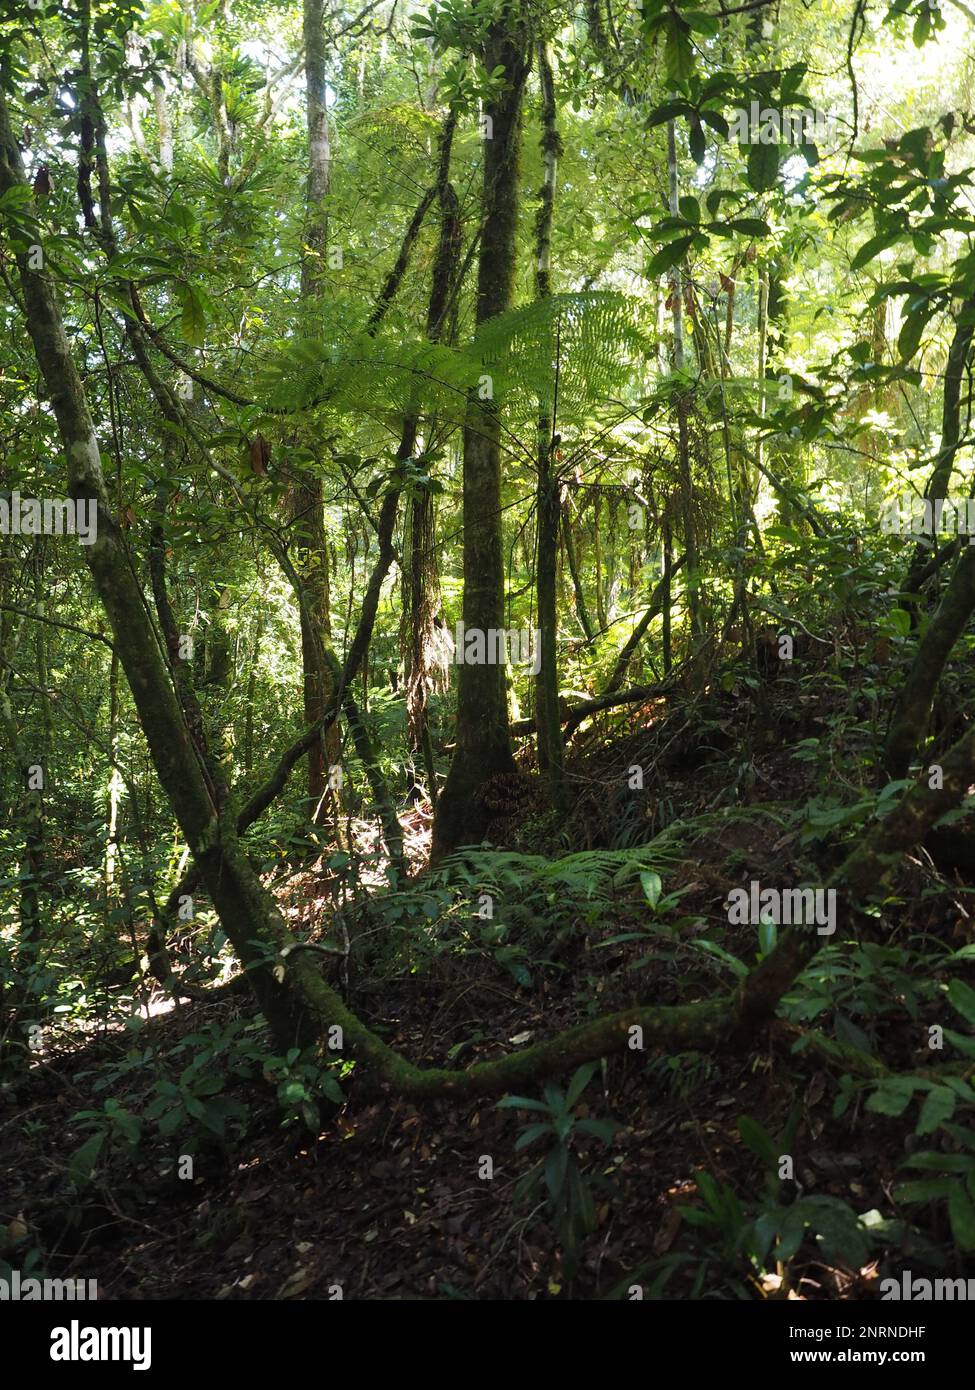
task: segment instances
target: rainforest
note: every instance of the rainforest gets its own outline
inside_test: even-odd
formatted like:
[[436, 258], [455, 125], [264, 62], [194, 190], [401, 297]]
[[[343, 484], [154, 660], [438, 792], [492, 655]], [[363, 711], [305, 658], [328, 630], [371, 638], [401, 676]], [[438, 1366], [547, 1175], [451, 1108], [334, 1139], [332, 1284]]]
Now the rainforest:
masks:
[[644, 1301], [738, 1309], [751, 1329], [776, 1310], [888, 1308], [890, 1287], [968, 1288], [975, 1270], [975, 558], [967, 523], [975, 498], [975, 9], [957, 0], [2, 0], [0, 46], [0, 1280], [82, 1281], [98, 1291], [85, 1310], [125, 1324], [127, 1304], [204, 1303]]

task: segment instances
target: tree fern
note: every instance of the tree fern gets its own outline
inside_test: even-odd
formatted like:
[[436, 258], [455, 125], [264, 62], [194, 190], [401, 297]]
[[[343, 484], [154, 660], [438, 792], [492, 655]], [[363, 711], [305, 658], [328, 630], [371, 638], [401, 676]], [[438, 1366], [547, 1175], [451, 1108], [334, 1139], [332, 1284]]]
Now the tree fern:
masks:
[[557, 399], [557, 417], [564, 421], [584, 414], [619, 389], [632, 374], [634, 363], [650, 350], [637, 327], [633, 303], [621, 294], [601, 291], [550, 295], [484, 323], [467, 351], [483, 373], [493, 376], [495, 390], [510, 409], [531, 416], [541, 401], [550, 406]]
[[508, 417], [534, 419], [540, 402], [557, 403], [559, 421], [583, 416], [622, 385], [647, 347], [636, 326], [633, 308], [624, 296], [606, 291], [557, 295], [498, 316], [482, 325], [473, 341], [453, 349], [424, 339], [402, 340], [358, 334], [340, 342], [305, 338], [284, 344], [263, 372], [259, 386], [271, 410], [292, 412], [324, 404], [338, 414], [368, 412], [400, 418], [407, 414], [427, 414], [463, 423], [470, 393], [503, 402]]

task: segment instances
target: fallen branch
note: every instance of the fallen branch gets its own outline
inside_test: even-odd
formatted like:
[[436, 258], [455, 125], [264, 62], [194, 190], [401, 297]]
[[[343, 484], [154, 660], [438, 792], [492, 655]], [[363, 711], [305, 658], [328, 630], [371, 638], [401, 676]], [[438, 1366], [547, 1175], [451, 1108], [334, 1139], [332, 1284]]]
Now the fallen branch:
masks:
[[[624, 691], [610, 691], [596, 697], [562, 709], [560, 719], [561, 723], [570, 725], [572, 729], [591, 714], [622, 705], [665, 696], [674, 692], [675, 684], [673, 680], [665, 680], [654, 684], [634, 686]], [[535, 729], [534, 717], [513, 722], [510, 727], [511, 736], [524, 736], [533, 733]]]

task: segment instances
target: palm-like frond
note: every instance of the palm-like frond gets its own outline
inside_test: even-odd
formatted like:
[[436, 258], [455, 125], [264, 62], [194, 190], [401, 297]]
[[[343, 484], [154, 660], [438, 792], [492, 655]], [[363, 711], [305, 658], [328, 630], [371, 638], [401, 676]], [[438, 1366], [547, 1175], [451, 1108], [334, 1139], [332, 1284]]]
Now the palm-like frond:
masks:
[[470, 392], [502, 403], [507, 417], [533, 419], [541, 404], [550, 410], [556, 400], [560, 421], [584, 415], [625, 380], [637, 355], [646, 351], [630, 302], [622, 295], [604, 292], [554, 295], [487, 321], [468, 345], [453, 349], [424, 339], [397, 341], [360, 335], [340, 344], [305, 338], [285, 344], [265, 370], [260, 386], [272, 410], [294, 412], [325, 404], [338, 413], [423, 414], [463, 422]]
[[552, 295], [490, 320], [481, 326], [468, 350], [481, 370], [494, 378], [495, 392], [516, 415], [532, 416], [541, 404], [550, 409], [557, 396], [558, 419], [566, 421], [584, 415], [619, 388], [633, 372], [635, 362], [650, 351], [638, 327], [632, 302], [619, 293], [595, 291]]

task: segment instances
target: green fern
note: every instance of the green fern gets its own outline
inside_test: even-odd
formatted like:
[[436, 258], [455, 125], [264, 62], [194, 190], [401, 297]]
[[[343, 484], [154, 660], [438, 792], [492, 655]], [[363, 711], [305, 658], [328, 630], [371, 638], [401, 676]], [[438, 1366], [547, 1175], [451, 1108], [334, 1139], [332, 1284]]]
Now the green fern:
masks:
[[396, 340], [352, 334], [342, 342], [302, 339], [285, 343], [264, 370], [259, 385], [270, 410], [297, 411], [325, 404], [335, 413], [391, 415], [426, 414], [463, 423], [470, 398], [490, 377], [493, 400], [503, 401], [506, 414], [513, 419], [535, 419], [541, 401], [550, 406], [557, 399], [558, 418], [564, 422], [587, 414], [631, 376], [635, 359], [646, 355], [647, 345], [636, 328], [633, 307], [623, 295], [605, 292], [556, 295], [498, 316], [482, 325], [473, 341], [458, 349], [423, 340]]
[[588, 850], [550, 861], [543, 856], [491, 850], [467, 850], [448, 856], [434, 873], [446, 885], [471, 885], [489, 891], [493, 888], [500, 893], [511, 889], [516, 898], [527, 898], [539, 891], [548, 892], [560, 887], [566, 899], [607, 900], [647, 870], [666, 867], [677, 858], [676, 849], [646, 845], [618, 850]]
[[483, 323], [468, 351], [482, 373], [493, 376], [496, 391], [513, 413], [532, 417], [541, 401], [550, 407], [557, 398], [558, 419], [563, 422], [582, 416], [622, 387], [632, 375], [635, 362], [649, 355], [649, 347], [637, 327], [632, 303], [622, 294], [602, 291], [551, 295]]

